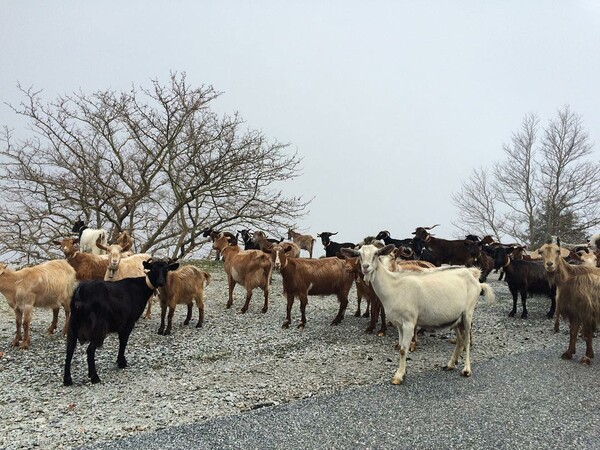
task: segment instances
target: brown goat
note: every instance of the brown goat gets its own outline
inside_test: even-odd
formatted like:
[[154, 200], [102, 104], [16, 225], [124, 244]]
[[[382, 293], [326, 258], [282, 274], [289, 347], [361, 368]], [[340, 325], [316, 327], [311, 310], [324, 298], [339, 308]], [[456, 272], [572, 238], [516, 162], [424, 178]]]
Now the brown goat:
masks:
[[310, 235], [306, 235], [298, 233], [291, 229], [288, 229], [288, 239], [290, 239], [299, 246], [300, 249], [308, 251], [310, 259], [313, 257], [313, 249], [315, 241], [315, 238]]
[[353, 273], [348, 269], [346, 261], [333, 257], [317, 259], [295, 258], [289, 258], [290, 244], [285, 245], [275, 244], [268, 251], [271, 255], [272, 266], [282, 275], [284, 295], [287, 299], [287, 313], [282, 328], [288, 328], [291, 323], [291, 311], [295, 297], [299, 297], [300, 303], [301, 321], [297, 328], [304, 328], [306, 323], [305, 311], [308, 300], [308, 295], [336, 295], [339, 303], [338, 313], [331, 323], [333, 325], [339, 324], [344, 316], [348, 301], [348, 295], [355, 278]]
[[580, 362], [585, 365], [589, 365], [594, 355], [592, 345], [593, 333], [597, 330], [597, 326], [600, 321], [600, 270], [592, 267], [570, 265], [562, 258], [560, 246], [553, 244], [546, 244], [539, 249], [549, 281], [557, 286], [557, 312], [569, 321], [570, 330], [569, 347], [562, 355], [562, 359], [571, 359], [576, 350], [576, 342], [580, 329], [586, 345], [586, 352]]
[[434, 237], [428, 231], [435, 227], [418, 227], [413, 233], [416, 240], [421, 240], [430, 248], [435, 265], [438, 266], [444, 264], [472, 266], [480, 255], [481, 251], [481, 242], [476, 242], [468, 239], [460, 240], [448, 240]]
[[[20, 345], [20, 349], [28, 349], [30, 345], [30, 326], [32, 314], [34, 307], [49, 308], [53, 309], [53, 320], [46, 333], [51, 334], [56, 330], [59, 310], [62, 305], [65, 311], [65, 323], [62, 334], [66, 336], [70, 313], [70, 302], [76, 283], [76, 272], [65, 260], [52, 260], [36, 266], [23, 268], [17, 271], [9, 269], [6, 264], [0, 263], [0, 291], [6, 298], [10, 307], [14, 310], [16, 322], [16, 335], [11, 345], [15, 347]], [[21, 326], [23, 330], [23, 336], [21, 332]]]
[[268, 301], [271, 275], [272, 271], [271, 261], [268, 255], [259, 250], [241, 250], [237, 243], [232, 243], [230, 237], [222, 233], [220, 233], [213, 243], [213, 248], [220, 251], [224, 262], [224, 267], [228, 280], [228, 301], [225, 307], [230, 308], [233, 303], [233, 291], [236, 284], [239, 284], [246, 288], [246, 298], [245, 303], [240, 312], [245, 313], [248, 309], [252, 295], [252, 291], [256, 288], [262, 288], [264, 295], [264, 305], [261, 311], [266, 314], [268, 307]]
[[115, 244], [117, 244], [124, 248], [126, 247], [131, 248], [133, 248], [133, 241], [131, 235], [126, 231], [122, 231], [117, 238], [115, 242]]
[[[189, 265], [181, 267], [175, 271], [168, 272], [166, 286], [159, 288], [159, 295], [161, 306], [161, 323], [157, 334], [169, 335], [172, 327], [172, 320], [175, 310], [177, 304], [187, 304], [187, 315], [183, 324], [188, 325], [192, 317], [192, 312], [194, 300], [198, 308], [199, 318], [195, 328], [201, 327], [204, 319], [204, 302], [205, 298], [204, 289], [210, 282], [211, 276], [210, 274], [194, 266]], [[166, 329], [165, 326], [165, 318], [167, 307], [169, 308], [168, 319]]]
[[76, 246], [80, 239], [76, 238], [65, 238], [60, 241], [53, 241], [54, 244], [60, 246], [68, 263], [75, 269], [77, 280], [82, 280], [103, 279], [107, 270], [109, 260], [107, 255], [98, 255], [90, 253], [79, 252]]

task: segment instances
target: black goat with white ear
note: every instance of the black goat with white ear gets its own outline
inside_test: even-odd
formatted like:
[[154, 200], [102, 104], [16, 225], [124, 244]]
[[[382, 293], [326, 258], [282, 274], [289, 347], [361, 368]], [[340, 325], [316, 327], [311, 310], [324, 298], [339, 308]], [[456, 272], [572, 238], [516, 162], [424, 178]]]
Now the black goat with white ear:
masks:
[[119, 281], [111, 282], [96, 280], [81, 282], [75, 291], [71, 300], [71, 315], [67, 339], [66, 357], [63, 382], [65, 386], [72, 385], [71, 370], [71, 362], [78, 341], [82, 343], [89, 342], [87, 349], [88, 375], [93, 383], [99, 383], [100, 379], [97, 373], [95, 365], [95, 353], [97, 348], [102, 347], [104, 340], [109, 333], [119, 333], [119, 348], [117, 362], [118, 368], [124, 368], [128, 365], [125, 356], [125, 350], [130, 334], [143, 311], [149, 299], [157, 288], [165, 286], [168, 271], [177, 270], [179, 263], [151, 259], [143, 263], [144, 267], [147, 272], [144, 277], [126, 278]]

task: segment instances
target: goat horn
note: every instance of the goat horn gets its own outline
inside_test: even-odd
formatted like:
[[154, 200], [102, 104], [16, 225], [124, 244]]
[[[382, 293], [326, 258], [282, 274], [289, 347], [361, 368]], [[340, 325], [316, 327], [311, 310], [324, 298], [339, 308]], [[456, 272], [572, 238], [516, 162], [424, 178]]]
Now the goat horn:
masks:
[[429, 227], [424, 227], [426, 230], [430, 230], [438, 226], [440, 226], [440, 224], [436, 224], [436, 225]]

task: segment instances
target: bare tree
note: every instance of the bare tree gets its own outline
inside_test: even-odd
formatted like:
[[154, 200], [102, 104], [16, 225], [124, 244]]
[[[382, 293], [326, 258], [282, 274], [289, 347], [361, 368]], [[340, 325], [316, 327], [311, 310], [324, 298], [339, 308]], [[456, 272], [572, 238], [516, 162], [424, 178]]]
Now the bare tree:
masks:
[[267, 229], [283, 229], [300, 217], [309, 203], [299, 198], [286, 196], [279, 187], [283, 182], [299, 175], [299, 158], [295, 153], [289, 154], [288, 145], [268, 140], [261, 132], [248, 129], [238, 114], [218, 116], [209, 106], [220, 94], [210, 86], [190, 87], [184, 75], [172, 74], [167, 86], [154, 81], [149, 89], [133, 87], [129, 92], [100, 91], [92, 94], [76, 93], [43, 105], [40, 92], [18, 86], [26, 99], [13, 111], [29, 119], [31, 136], [15, 142], [12, 130], [5, 129], [0, 161], [2, 190], [0, 197], [4, 206], [0, 208], [0, 253], [11, 252], [17, 258], [45, 259], [54, 256], [51, 240], [71, 233], [72, 222], [80, 215], [89, 226], [108, 228], [113, 238], [122, 230], [132, 230], [139, 252], [157, 252], [179, 257], [197, 255], [203, 244], [202, 230], [207, 227], [220, 228], [233, 227], [241, 223]]
[[501, 241], [504, 222], [497, 211], [498, 201], [498, 192], [488, 179], [488, 170], [482, 168], [474, 169], [468, 182], [462, 182], [460, 193], [453, 193], [452, 196], [453, 203], [461, 210], [461, 221], [453, 224], [460, 229], [466, 234], [477, 234], [481, 236], [490, 235], [497, 241]]
[[597, 188], [600, 181], [600, 163], [591, 159], [592, 147], [580, 116], [574, 114], [567, 105], [548, 124], [542, 131], [540, 140], [539, 120], [535, 114], [526, 114], [519, 131], [512, 134], [510, 143], [503, 146], [506, 159], [494, 165], [492, 182], [476, 171], [453, 198], [455, 204], [461, 211], [460, 225], [475, 230], [490, 230], [536, 247], [549, 235], [557, 235], [576, 240], [600, 224], [600, 192]]

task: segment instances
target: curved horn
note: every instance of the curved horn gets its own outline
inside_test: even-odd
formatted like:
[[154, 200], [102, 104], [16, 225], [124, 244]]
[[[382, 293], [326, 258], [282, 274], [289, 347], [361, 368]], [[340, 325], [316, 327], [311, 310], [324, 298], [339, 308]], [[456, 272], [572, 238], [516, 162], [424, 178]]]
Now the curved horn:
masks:
[[437, 225], [434, 225], [430, 227], [424, 227], [424, 229], [429, 230], [430, 230], [438, 226], [440, 226], [440, 224], [435, 224]]

